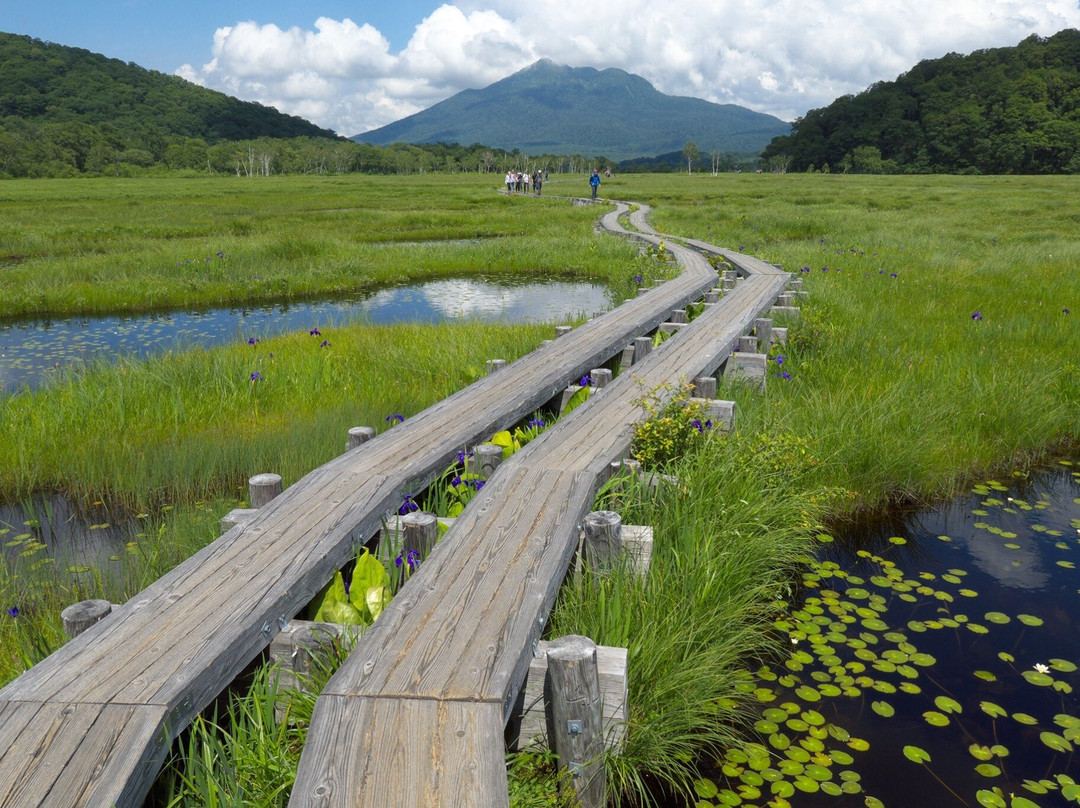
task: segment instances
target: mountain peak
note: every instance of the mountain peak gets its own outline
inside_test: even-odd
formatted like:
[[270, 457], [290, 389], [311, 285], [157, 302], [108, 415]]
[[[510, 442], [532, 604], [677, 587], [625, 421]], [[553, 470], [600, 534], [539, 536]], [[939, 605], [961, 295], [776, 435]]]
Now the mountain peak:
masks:
[[718, 105], [701, 99], [670, 96], [659, 92], [645, 78], [616, 68], [569, 67], [544, 58], [481, 90], [466, 90], [421, 112], [391, 124], [354, 137], [358, 141], [381, 145], [393, 143], [482, 143], [489, 146], [528, 153], [600, 155], [616, 160], [653, 156], [683, 149], [685, 142], [694, 141], [702, 151], [760, 152], [775, 136], [789, 133], [790, 126], [777, 118], [732, 105]]

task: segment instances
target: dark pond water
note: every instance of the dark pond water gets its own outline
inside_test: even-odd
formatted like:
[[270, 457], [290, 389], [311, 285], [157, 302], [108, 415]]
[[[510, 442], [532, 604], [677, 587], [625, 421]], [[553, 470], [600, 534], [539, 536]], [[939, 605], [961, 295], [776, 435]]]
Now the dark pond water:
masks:
[[947, 506], [872, 525], [824, 546], [818, 566], [809, 576], [803, 597], [781, 629], [792, 638], [792, 656], [783, 664], [760, 670], [748, 686], [761, 703], [760, 744], [730, 754], [700, 787], [700, 808], [717, 805], [789, 805], [799, 808], [826, 806], [1056, 806], [1080, 804], [1080, 768], [1073, 749], [1080, 741], [1079, 673], [1080, 651], [1080, 485], [1073, 465], [1060, 465], [1026, 478], [991, 482]]
[[53, 318], [44, 320], [0, 322], [0, 393], [9, 393], [21, 387], [36, 387], [55, 370], [94, 359], [126, 355], [142, 357], [170, 350], [183, 350], [196, 346], [211, 346], [294, 331], [361, 321], [373, 324], [386, 324], [406, 321], [432, 323], [464, 319], [512, 322], [536, 322], [557, 321], [610, 308], [611, 302], [605, 286], [586, 283], [453, 279], [385, 289], [354, 298], [130, 316]]
[[50, 557], [61, 568], [92, 566], [105, 570], [111, 556], [124, 552], [128, 542], [138, 542], [147, 515], [122, 514], [118, 520], [100, 503], [78, 508], [63, 497], [56, 496], [19, 504], [0, 504], [0, 548], [9, 559]]

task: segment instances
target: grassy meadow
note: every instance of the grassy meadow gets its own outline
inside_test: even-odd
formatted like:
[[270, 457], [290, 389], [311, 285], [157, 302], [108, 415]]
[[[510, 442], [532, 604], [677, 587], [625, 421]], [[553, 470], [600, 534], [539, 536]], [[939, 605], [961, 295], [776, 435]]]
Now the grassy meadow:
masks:
[[[1075, 442], [1080, 429], [1080, 279], [1075, 231], [1080, 215], [1072, 177], [880, 177], [829, 175], [626, 175], [604, 181], [602, 194], [653, 205], [652, 224], [662, 232], [704, 240], [780, 264], [803, 279], [808, 296], [764, 396], [729, 388], [740, 405], [736, 434], [710, 437], [670, 468], [681, 482], [658, 493], [608, 493], [627, 522], [656, 526], [654, 570], [644, 585], [623, 576], [573, 580], [563, 588], [551, 628], [630, 648], [631, 717], [624, 756], [607, 761], [615, 792], [646, 800], [654, 784], [689, 790], [696, 755], [721, 750], [740, 730], [739, 673], [774, 650], [766, 625], [783, 599], [821, 524], [858, 510], [949, 496], [975, 477], [1022, 467]], [[273, 468], [290, 481], [341, 449], [346, 427], [416, 411], [476, 377], [487, 357], [517, 357], [547, 336], [540, 327], [349, 327], [318, 338], [306, 333], [245, 345], [94, 368], [36, 391], [0, 399], [0, 492], [11, 499], [50, 489], [155, 509], [141, 550], [127, 554], [120, 573], [69, 578], [30, 552], [0, 569], [0, 605], [20, 605], [19, 618], [0, 617], [0, 683], [59, 641], [56, 614], [77, 596], [127, 597], [186, 550], [213, 537], [217, 518], [249, 474]], [[445, 177], [12, 182], [0, 186], [6, 257], [0, 256], [0, 303], [5, 313], [135, 309], [171, 302], [228, 302], [327, 292], [444, 275], [511, 273], [590, 277], [627, 291], [629, 278], [655, 269], [631, 244], [592, 232], [596, 211], [555, 201], [500, 197], [493, 178]], [[276, 754], [298, 740], [266, 714], [266, 683], [235, 709], [229, 734], [206, 730], [180, 755], [188, 760], [160, 786], [169, 805], [228, 804], [282, 805], [292, 771]], [[515, 805], [552, 805], [550, 780], [529, 778], [546, 760], [515, 762]], [[230, 743], [257, 752], [223, 765]], [[580, 195], [583, 182], [567, 181], [568, 191]]]
[[[387, 285], [466, 275], [612, 279], [612, 269], [628, 251], [625, 243], [591, 240], [591, 215], [559, 201], [500, 197], [495, 175], [465, 175], [231, 178], [73, 181], [35, 180], [0, 184], [0, 317], [132, 311], [284, 300], [359, 291]], [[557, 195], [572, 181], [556, 179], [545, 187]], [[565, 193], [581, 193], [582, 181]]]

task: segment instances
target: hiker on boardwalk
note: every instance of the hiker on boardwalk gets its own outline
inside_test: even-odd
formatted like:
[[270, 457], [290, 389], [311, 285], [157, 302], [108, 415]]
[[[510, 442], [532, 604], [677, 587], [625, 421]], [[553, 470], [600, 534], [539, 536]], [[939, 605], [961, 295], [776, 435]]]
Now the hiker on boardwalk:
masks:
[[508, 193], [513, 193], [514, 187], [514, 179], [513, 172], [508, 170], [505, 179], [506, 184]]
[[594, 201], [597, 197], [597, 192], [601, 182], [601, 180], [597, 169], [593, 169], [592, 174], [589, 179], [589, 183], [591, 187], [591, 197]]
[[536, 195], [540, 197], [543, 180], [543, 174], [538, 168], [533, 175], [533, 185]]

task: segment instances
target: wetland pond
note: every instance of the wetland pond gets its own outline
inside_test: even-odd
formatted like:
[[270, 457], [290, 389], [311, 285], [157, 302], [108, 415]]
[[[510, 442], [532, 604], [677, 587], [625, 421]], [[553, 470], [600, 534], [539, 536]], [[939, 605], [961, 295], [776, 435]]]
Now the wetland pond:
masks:
[[824, 541], [798, 600], [776, 627], [790, 639], [791, 657], [755, 671], [742, 686], [757, 699], [757, 741], [727, 753], [697, 784], [698, 808], [714, 806], [840, 806], [973, 806], [1025, 808], [1080, 804], [1080, 768], [1073, 748], [1080, 743], [1077, 662], [1080, 658], [1080, 467], [1064, 461], [1045, 470], [976, 486], [971, 494], [934, 509], [914, 512]]
[[370, 293], [339, 298], [193, 311], [165, 312], [131, 315], [0, 321], [0, 395], [25, 387], [35, 388], [58, 370], [99, 358], [126, 356], [143, 357], [172, 350], [179, 351], [194, 347], [208, 347], [295, 331], [359, 322], [379, 325], [400, 322], [432, 323], [469, 319], [491, 322], [559, 322], [612, 307], [607, 289], [603, 285], [579, 282], [549, 282], [532, 279], [511, 280], [451, 279], [383, 289]]

